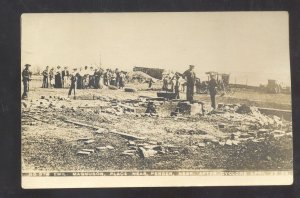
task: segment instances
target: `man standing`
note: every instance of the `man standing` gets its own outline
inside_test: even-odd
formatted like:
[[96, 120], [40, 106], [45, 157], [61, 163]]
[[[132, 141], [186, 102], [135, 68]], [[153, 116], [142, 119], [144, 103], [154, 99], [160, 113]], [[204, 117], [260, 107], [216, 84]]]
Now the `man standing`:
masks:
[[152, 78], [151, 77], [149, 81], [148, 88], [151, 89], [152, 87], [152, 85], [154, 82]]
[[215, 98], [217, 91], [216, 92], [217, 84], [217, 83], [215, 79], [215, 75], [213, 74], [210, 75], [210, 80], [208, 84], [208, 89], [210, 94], [211, 102], [211, 107], [214, 109], [216, 109], [216, 102]]
[[77, 78], [77, 84], [76, 88], [79, 89], [83, 89], [83, 80], [84, 72], [81, 66], [78, 73], [77, 71], [77, 76], [76, 74]]
[[49, 70], [48, 72], [49, 66], [46, 66], [46, 68], [42, 73], [43, 77], [43, 81], [42, 88], [48, 88], [48, 80]]
[[200, 78], [197, 78], [196, 81], [196, 93], [199, 93], [197, 94], [201, 93], [201, 83]]
[[125, 86], [125, 73], [122, 71], [120, 71], [119, 74], [119, 84], [118, 82], [119, 89], [123, 89]]
[[115, 70], [115, 75], [116, 79], [115, 82], [115, 86], [119, 87], [120, 79], [120, 72], [117, 67]]
[[175, 99], [180, 99], [179, 93], [180, 85], [180, 77], [177, 73], [175, 76], [175, 80], [176, 79], [174, 84], [175, 84], [174, 86], [175, 96], [176, 94]]
[[189, 69], [184, 72], [183, 75], [186, 80], [186, 84], [187, 88], [186, 93], [186, 99], [190, 102], [192, 102], [193, 101], [194, 89], [196, 77], [196, 75], [194, 71], [194, 67], [196, 66], [193, 65], [189, 65]]
[[74, 68], [74, 72], [71, 74], [71, 79], [70, 77], [71, 83], [70, 88], [68, 93], [68, 97], [72, 94], [72, 90], [74, 90], [74, 99], [76, 99], [76, 91], [75, 93], [77, 82], [77, 76], [79, 75], [77, 71], [77, 68]]
[[65, 66], [63, 71], [62, 72], [62, 88], [65, 88], [67, 85], [68, 80], [69, 76], [69, 71], [68, 71], [66, 66]]
[[29, 69], [29, 67], [32, 65], [28, 64], [25, 64], [25, 68], [22, 72], [22, 78], [24, 89], [22, 96], [22, 99], [26, 99], [28, 96], [28, 94], [27, 94], [29, 90], [27, 89], [29, 89], [28, 85], [29, 87], [29, 82], [31, 77], [31, 73]]
[[164, 91], [168, 91], [168, 78], [169, 78], [166, 74], [163, 78], [163, 85], [162, 90]]

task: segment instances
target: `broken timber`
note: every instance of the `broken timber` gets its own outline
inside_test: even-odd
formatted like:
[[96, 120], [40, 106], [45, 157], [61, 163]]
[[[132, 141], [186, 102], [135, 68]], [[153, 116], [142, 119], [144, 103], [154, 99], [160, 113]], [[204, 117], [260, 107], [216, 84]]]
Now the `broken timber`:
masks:
[[[110, 133], [113, 133], [124, 137], [128, 139], [137, 139], [142, 140], [146, 139], [144, 137], [140, 137], [133, 135], [121, 132], [115, 131], [117, 130], [109, 130]], [[99, 127], [87, 124], [74, 121], [68, 120], [63, 120], [66, 122], [81, 126], [82, 126], [94, 129], [94, 130], [98, 130], [99, 128]]]
[[66, 122], [81, 126], [84, 126], [89, 128], [96, 129], [94, 130], [98, 129], [98, 127], [87, 124], [74, 121], [68, 120], [63, 120]]
[[47, 123], [48, 122], [39, 118], [37, 118], [33, 116], [26, 114], [28, 115], [24, 115], [31, 118], [35, 120]]
[[292, 111], [290, 110], [275, 109], [271, 108], [258, 108], [258, 110], [262, 113], [266, 114], [267, 115], [275, 115], [279, 117], [281, 117], [289, 121], [291, 121], [292, 117]]

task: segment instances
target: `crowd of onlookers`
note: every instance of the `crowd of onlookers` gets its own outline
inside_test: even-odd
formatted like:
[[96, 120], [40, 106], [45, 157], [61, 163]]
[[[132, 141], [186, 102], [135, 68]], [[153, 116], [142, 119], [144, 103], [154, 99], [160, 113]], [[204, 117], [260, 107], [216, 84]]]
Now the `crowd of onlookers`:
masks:
[[[90, 88], [99, 89], [103, 88], [103, 85], [107, 86], [112, 85], [122, 89], [125, 85], [125, 82], [129, 82], [129, 78], [126, 71], [120, 71], [117, 67], [115, 70], [90, 67], [87, 66], [78, 68], [74, 68], [70, 71], [67, 66], [62, 69], [59, 65], [56, 69], [52, 68], [49, 71], [49, 66], [46, 66], [45, 70], [42, 72], [43, 78], [42, 88], [65, 88], [71, 86], [72, 81], [75, 81], [76, 89], [85, 89]], [[162, 84], [162, 90], [168, 91], [175, 92], [175, 89], [180, 89], [181, 91], [185, 91], [186, 83], [185, 79], [183, 77], [181, 73], [173, 73], [163, 74]], [[196, 93], [202, 92], [207, 87], [207, 83], [203, 80], [202, 83], [198, 77], [195, 82]], [[149, 81], [148, 79], [149, 87], [151, 88], [154, 82], [151, 78]]]
[[61, 88], [70, 87], [72, 83], [75, 83], [77, 89], [84, 89], [91, 88], [98, 89], [103, 87], [103, 85], [109, 86], [110, 85], [115, 86], [119, 88], [124, 88], [125, 84], [128, 79], [127, 72], [122, 71], [117, 68], [115, 70], [109, 69], [105, 70], [101, 68], [88, 67], [88, 66], [77, 68], [73, 68], [71, 72], [67, 67], [62, 68], [58, 65], [56, 69], [52, 68], [49, 71], [49, 66], [46, 66], [45, 70], [42, 72], [43, 78], [42, 88]]
[[[87, 66], [73, 69], [71, 73], [66, 66], [63, 70], [59, 65], [56, 69], [52, 68], [49, 71], [49, 66], [46, 66], [46, 69], [42, 72], [43, 78], [42, 88], [60, 88], [69, 87], [68, 97], [74, 91], [74, 98], [76, 98], [76, 89], [84, 89], [91, 88], [98, 89], [104, 86], [114, 86], [114, 89], [121, 89], [125, 87], [125, 82], [128, 82], [129, 78], [126, 71], [122, 71], [117, 68], [115, 70], [89, 67]], [[194, 65], [189, 65], [189, 69], [184, 72], [183, 74], [170, 72], [166, 74], [163, 74], [162, 82], [163, 82], [162, 90], [175, 93], [175, 99], [180, 99], [179, 92], [186, 90], [186, 99], [192, 103], [195, 87], [196, 89], [196, 93], [204, 92], [204, 93], [208, 91], [211, 97], [212, 105], [214, 109], [216, 108], [215, 97], [219, 83], [215, 76], [214, 72], [210, 74], [210, 80], [201, 82], [194, 72]], [[24, 91], [22, 97], [23, 99], [27, 98], [27, 93], [29, 90], [29, 82], [31, 79], [30, 64], [26, 64], [25, 68], [22, 72], [22, 78], [24, 86]], [[148, 79], [149, 86], [150, 90], [154, 82], [152, 78]], [[222, 81], [223, 87], [225, 83]], [[224, 87], [222, 91], [225, 91]]]

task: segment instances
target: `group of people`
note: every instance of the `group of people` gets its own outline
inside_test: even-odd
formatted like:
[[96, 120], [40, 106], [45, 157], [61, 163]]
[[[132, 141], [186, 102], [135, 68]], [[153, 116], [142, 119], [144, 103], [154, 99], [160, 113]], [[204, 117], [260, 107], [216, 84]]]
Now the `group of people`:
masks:
[[[187, 70], [183, 73], [183, 77], [186, 81], [186, 99], [192, 103], [193, 103], [194, 91], [195, 86], [197, 81], [195, 80], [197, 79], [196, 75], [194, 71], [195, 66], [194, 65], [190, 65], [188, 70]], [[216, 98], [218, 84], [217, 83], [215, 74], [211, 74], [210, 77], [210, 79], [207, 86], [210, 96], [211, 100], [211, 107], [214, 109], [216, 109]]]
[[72, 93], [73, 90], [74, 92], [74, 98], [76, 98], [75, 91], [76, 89], [80, 89], [93, 88], [98, 89], [103, 87], [103, 85], [108, 86], [114, 86], [122, 90], [125, 86], [125, 82], [127, 78], [126, 74], [128, 73], [124, 71], [119, 71], [118, 67], [114, 70], [108, 69], [107, 68], [105, 72], [102, 68], [98, 69], [96, 68], [93, 74], [93, 67], [90, 67], [90, 73], [88, 73], [87, 65], [83, 71], [81, 69], [77, 72], [77, 68], [72, 69], [74, 70], [72, 74], [71, 73], [70, 83], [71, 81], [70, 88], [68, 94], [69, 97]]
[[162, 89], [163, 91], [167, 91], [175, 93], [175, 99], [180, 99], [180, 87], [184, 93], [186, 89], [186, 100], [191, 101], [189, 102], [193, 103], [194, 97], [195, 87], [197, 93], [201, 93], [203, 90], [203, 88], [207, 88], [211, 98], [211, 103], [212, 108], [216, 109], [216, 104], [215, 97], [217, 93], [217, 82], [214, 74], [211, 74], [208, 83], [208, 85], [206, 81], [201, 82], [199, 77], [198, 79], [194, 71], [195, 66], [194, 65], [190, 65], [188, 70], [186, 70], [183, 74], [177, 73], [173, 74], [169, 74], [163, 75], [163, 84]]
[[69, 72], [67, 67], [64, 67], [63, 71], [60, 66], [57, 66], [57, 68], [55, 71], [52, 67], [49, 71], [49, 66], [46, 66], [45, 70], [42, 73], [43, 77], [42, 88], [61, 88], [68, 87], [69, 85]]
[[175, 99], [180, 99], [179, 93], [180, 91], [180, 87], [185, 85], [185, 81], [179, 73], [175, 73], [174, 75], [172, 74], [164, 75], [163, 78], [163, 84], [162, 89], [163, 91], [167, 91], [174, 92], [176, 96], [175, 95]]
[[[76, 89], [96, 88], [94, 89], [102, 88], [103, 85], [110, 86], [115, 86], [119, 88], [124, 88], [127, 77], [127, 73], [123, 71], [119, 71], [117, 67], [115, 70], [107, 69], [106, 70], [86, 66], [80, 69], [74, 68], [73, 72], [69, 72], [68, 68], [66, 66], [62, 71], [59, 65], [55, 71], [54, 68], [49, 70], [49, 66], [46, 66], [46, 69], [42, 72], [43, 78], [42, 88], [46, 88], [50, 87], [59, 88], [69, 87], [68, 95], [70, 96], [74, 90], [74, 98]], [[189, 69], [182, 74], [176, 73], [170, 79], [170, 76], [165, 76], [163, 79], [163, 85], [162, 89], [168, 91], [170, 90], [175, 93], [177, 99], [180, 99], [179, 93], [180, 91], [180, 86], [186, 87], [186, 98], [189, 102], [193, 103], [194, 98], [194, 89], [197, 84], [201, 85], [200, 79], [196, 77], [194, 70], [195, 66], [193, 65], [189, 65]], [[210, 74], [210, 79], [207, 86], [211, 99], [211, 105], [214, 110], [216, 107], [216, 102], [215, 97], [217, 93], [217, 82], [214, 74]], [[26, 98], [29, 90], [29, 82], [31, 78], [31, 73], [29, 69], [30, 64], [26, 64], [25, 68], [22, 72], [22, 77], [24, 88], [22, 99]], [[169, 80], [171, 80], [171, 89], [168, 89]], [[153, 82], [151, 79], [149, 85], [150, 88]]]
[[45, 70], [42, 72], [43, 78], [42, 88], [61, 88], [70, 87], [72, 82], [71, 76], [76, 76], [76, 88], [79, 89], [95, 88], [96, 89], [102, 88], [104, 84], [105, 86], [111, 85], [116, 86], [119, 88], [123, 88], [125, 85], [126, 75], [127, 73], [123, 71], [119, 71], [118, 69], [113, 70], [109, 69], [105, 71], [101, 68], [95, 68], [86, 66], [83, 68], [81, 67], [80, 69], [74, 68], [73, 72], [69, 72], [68, 67], [64, 67], [63, 71], [59, 65], [56, 69], [52, 68], [49, 71], [49, 66], [46, 66]]

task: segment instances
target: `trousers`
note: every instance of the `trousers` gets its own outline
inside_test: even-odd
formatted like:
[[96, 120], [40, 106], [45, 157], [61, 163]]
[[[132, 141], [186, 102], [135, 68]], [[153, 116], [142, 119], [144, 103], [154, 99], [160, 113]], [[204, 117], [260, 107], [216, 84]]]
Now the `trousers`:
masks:
[[23, 86], [24, 90], [23, 91], [22, 98], [28, 97], [28, 93], [27, 95], [28, 91], [29, 87], [28, 88], [29, 84], [29, 81], [27, 80], [23, 80]]
[[194, 85], [192, 84], [187, 84], [186, 97], [186, 99], [190, 102], [194, 101], [193, 100], [194, 90]]
[[43, 80], [42, 88], [48, 88], [48, 78], [49, 77], [45, 76], [44, 75]]
[[68, 95], [69, 97], [72, 93], [72, 90], [74, 90], [74, 95], [75, 97], [76, 83], [77, 82], [72, 82], [69, 90]]
[[210, 94], [211, 102], [211, 107], [215, 109], [216, 109], [216, 99], [215, 98], [216, 94]]

